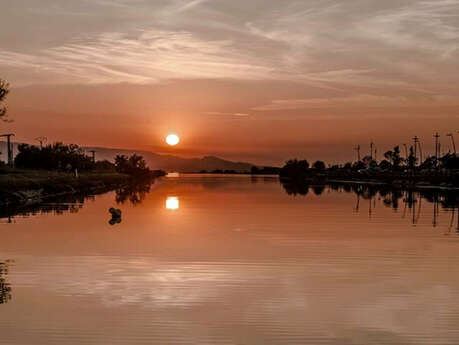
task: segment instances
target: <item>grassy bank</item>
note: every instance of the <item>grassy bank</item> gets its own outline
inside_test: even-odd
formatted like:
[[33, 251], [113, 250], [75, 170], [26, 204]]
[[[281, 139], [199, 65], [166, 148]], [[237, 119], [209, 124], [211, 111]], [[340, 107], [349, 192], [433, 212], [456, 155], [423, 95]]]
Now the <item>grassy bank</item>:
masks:
[[91, 172], [79, 174], [77, 179], [73, 173], [68, 173], [48, 171], [10, 169], [4, 168], [0, 170], [0, 205], [5, 206], [19, 204], [38, 202], [47, 198], [59, 195], [93, 193], [108, 191], [133, 182], [130, 176], [113, 172]]

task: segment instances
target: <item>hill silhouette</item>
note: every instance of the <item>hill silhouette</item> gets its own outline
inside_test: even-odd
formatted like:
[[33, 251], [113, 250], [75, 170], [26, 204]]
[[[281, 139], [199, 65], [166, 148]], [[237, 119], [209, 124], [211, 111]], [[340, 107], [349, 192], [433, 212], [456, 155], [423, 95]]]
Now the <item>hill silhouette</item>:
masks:
[[85, 147], [84, 150], [97, 150], [96, 154], [97, 160], [102, 160], [106, 159], [112, 161], [117, 154], [130, 155], [134, 153], [143, 156], [148, 166], [152, 169], [160, 169], [168, 171], [187, 172], [192, 172], [220, 170], [233, 170], [237, 172], [249, 172], [254, 165], [246, 162], [235, 162], [223, 159], [213, 156], [207, 156], [200, 158], [184, 158], [179, 156], [158, 154], [153, 152], [124, 149], [117, 149], [98, 147]]

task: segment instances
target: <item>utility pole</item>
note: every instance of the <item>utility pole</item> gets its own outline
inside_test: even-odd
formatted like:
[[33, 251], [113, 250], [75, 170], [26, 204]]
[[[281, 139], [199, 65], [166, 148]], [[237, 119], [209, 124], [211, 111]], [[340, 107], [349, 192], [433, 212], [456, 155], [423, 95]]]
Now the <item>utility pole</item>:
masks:
[[373, 160], [373, 150], [374, 144], [371, 140], [370, 145], [370, 152], [371, 160]]
[[416, 166], [417, 150], [417, 146], [419, 139], [416, 135], [413, 139], [414, 141], [414, 152], [415, 164]]
[[361, 158], [360, 155], [360, 149], [361, 149], [360, 145], [358, 145], [353, 149], [357, 151], [358, 157], [358, 161], [362, 160], [359, 158]]
[[454, 135], [451, 133], [450, 133], [445, 136], [449, 136], [451, 138], [453, 149], [454, 155], [456, 155], [456, 148], [454, 139]]
[[94, 164], [96, 161], [95, 154], [97, 151], [93, 150], [88, 151], [92, 153], [92, 160]]
[[405, 158], [408, 159], [408, 153], [407, 144], [403, 144], [405, 151]]
[[420, 164], [422, 164], [423, 160], [423, 155], [421, 145], [420, 139], [418, 139], [418, 144], [420, 156]]
[[436, 159], [435, 165], [437, 165], [439, 153], [440, 153], [439, 150], [439, 137], [440, 137], [438, 133], [438, 132], [434, 135], [435, 141], [435, 161]]
[[10, 137], [15, 135], [13, 134], [2, 134], [0, 137], [6, 137], [7, 139], [7, 164], [11, 167], [13, 167], [13, 155], [11, 143]]
[[47, 137], [43, 136], [41, 136], [34, 139], [40, 143], [40, 148], [43, 148], [43, 143], [46, 143], [47, 141]]

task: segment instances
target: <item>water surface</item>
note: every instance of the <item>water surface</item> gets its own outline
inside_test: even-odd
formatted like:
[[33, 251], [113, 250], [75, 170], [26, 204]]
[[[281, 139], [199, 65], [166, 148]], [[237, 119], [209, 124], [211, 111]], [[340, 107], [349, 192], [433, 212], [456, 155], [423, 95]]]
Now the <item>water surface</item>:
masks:
[[[282, 187], [277, 179], [266, 177], [189, 175], [162, 179], [148, 189], [113, 192], [87, 199], [58, 201], [36, 208], [0, 215], [0, 344], [79, 344], [351, 344], [459, 344], [459, 245], [457, 209], [449, 195], [410, 193], [353, 186], [318, 186], [296, 189], [290, 186]], [[123, 210], [122, 222], [109, 224], [108, 207], [119, 207]]]

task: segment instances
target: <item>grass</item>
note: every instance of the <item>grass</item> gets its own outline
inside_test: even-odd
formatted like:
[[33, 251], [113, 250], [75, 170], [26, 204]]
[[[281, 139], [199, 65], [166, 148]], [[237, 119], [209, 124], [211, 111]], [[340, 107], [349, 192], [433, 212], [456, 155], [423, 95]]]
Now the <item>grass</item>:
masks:
[[113, 172], [95, 172], [81, 173], [77, 179], [73, 173], [36, 170], [30, 170], [12, 169], [4, 167], [0, 169], [0, 204], [19, 203], [24, 199], [30, 199], [30, 195], [38, 194], [41, 198], [59, 194], [82, 193], [92, 192], [98, 190], [109, 190], [130, 182], [130, 176]]

